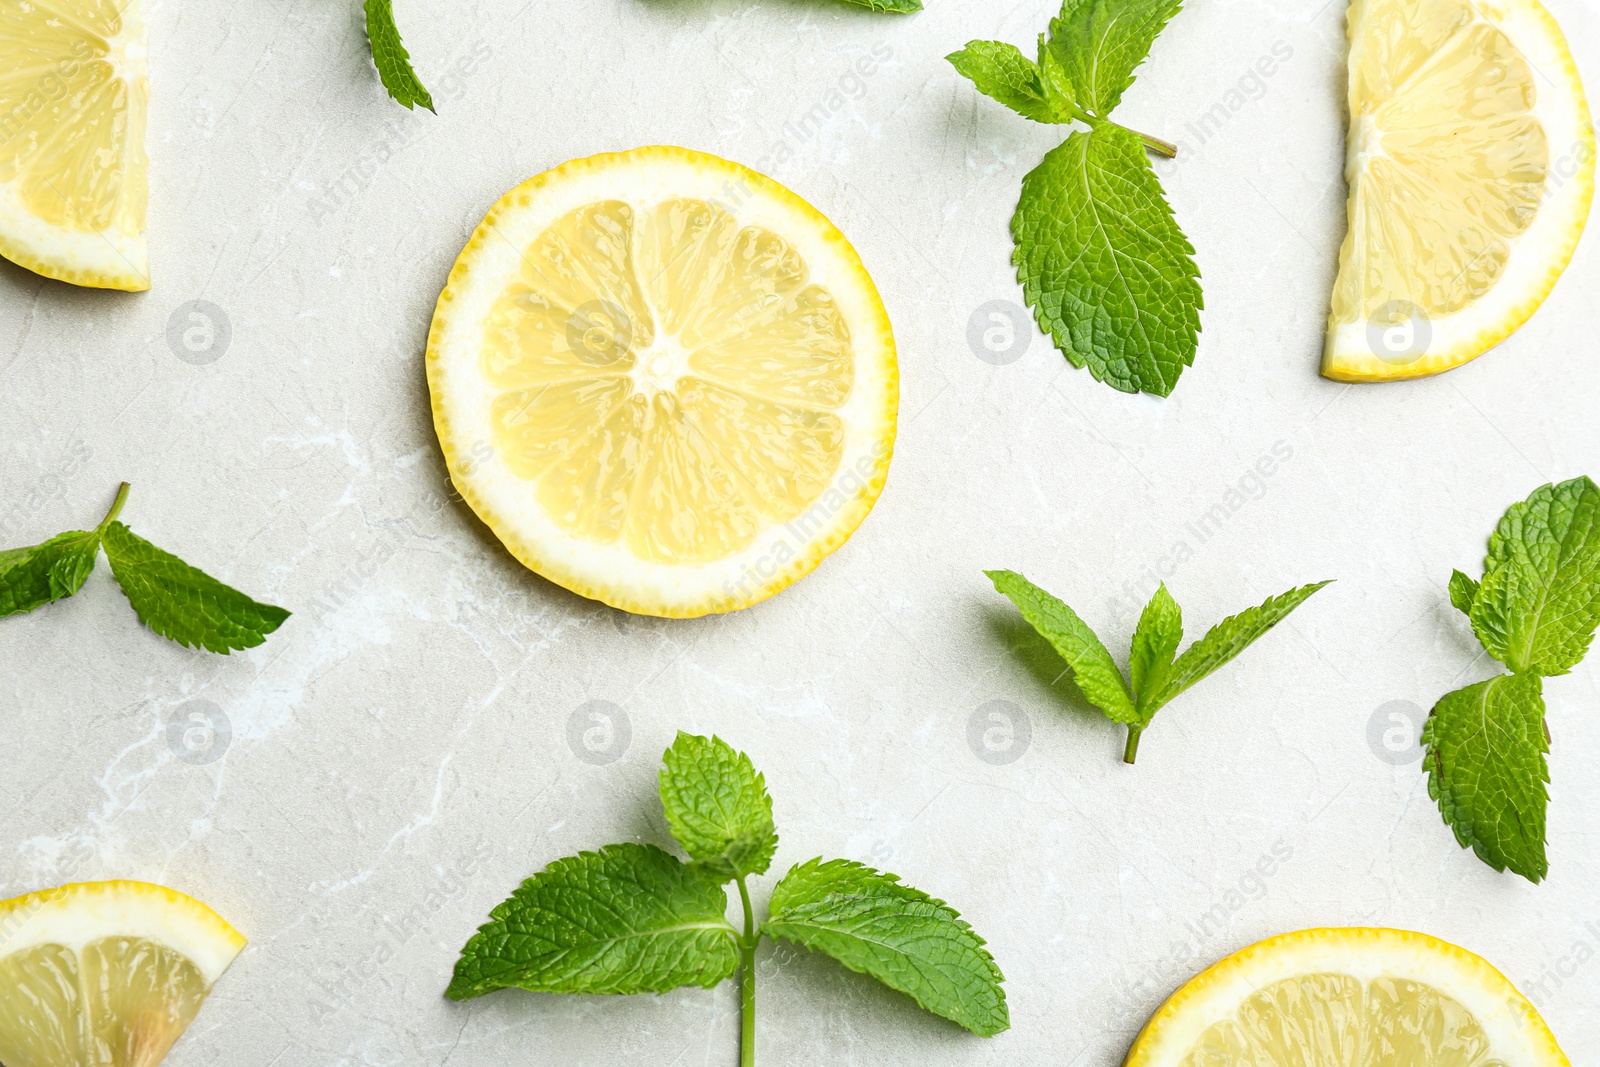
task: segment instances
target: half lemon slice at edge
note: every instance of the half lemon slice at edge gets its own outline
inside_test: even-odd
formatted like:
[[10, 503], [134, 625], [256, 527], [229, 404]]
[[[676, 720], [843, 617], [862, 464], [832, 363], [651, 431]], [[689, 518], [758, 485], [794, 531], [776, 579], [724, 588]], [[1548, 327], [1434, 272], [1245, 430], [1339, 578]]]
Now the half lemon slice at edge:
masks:
[[1200, 973], [1174, 993], [1141, 1030], [1123, 1067], [1303, 1067], [1307, 1064], [1338, 1064], [1344, 1067], [1571, 1067], [1535, 1008], [1496, 970], [1477, 955], [1422, 933], [1372, 928], [1324, 928], [1286, 934], [1249, 946]]
[[206, 905], [173, 890], [143, 882], [113, 881], [73, 884], [0, 902], [0, 1061], [8, 1067], [155, 1067], [192, 1021], [209, 991], [245, 945], [245, 939]]
[[144, 145], [148, 96], [146, 33], [138, 0], [28, 0], [0, 10], [0, 256], [42, 275], [82, 286], [143, 291], [150, 287], [146, 232], [148, 164]]
[[1417, 378], [1450, 369], [1481, 355], [1527, 321], [1547, 297], [1575, 251], [1594, 197], [1595, 137], [1581, 81], [1559, 26], [1538, 0], [1352, 0], [1349, 11], [1348, 231], [1340, 255], [1322, 367], [1324, 376], [1345, 382]]

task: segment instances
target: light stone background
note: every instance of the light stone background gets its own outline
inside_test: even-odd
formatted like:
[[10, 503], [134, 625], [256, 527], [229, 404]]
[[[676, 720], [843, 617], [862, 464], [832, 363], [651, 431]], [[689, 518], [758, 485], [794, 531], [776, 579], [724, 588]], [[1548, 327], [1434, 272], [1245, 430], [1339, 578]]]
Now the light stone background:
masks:
[[[626, 999], [499, 994], [460, 1006], [441, 997], [458, 949], [496, 902], [548, 860], [615, 840], [669, 844], [653, 781], [675, 730], [720, 732], [767, 772], [782, 836], [777, 869], [821, 853], [879, 864], [962, 908], [1004, 968], [1014, 1029], [983, 1042], [823, 959], [769, 947], [760, 956], [760, 1051], [767, 1064], [1117, 1064], [1147, 1013], [1202, 964], [1268, 934], [1329, 923], [1421, 928], [1480, 952], [1529, 990], [1577, 1063], [1600, 1048], [1598, 861], [1600, 657], [1546, 686], [1554, 747], [1548, 883], [1495, 874], [1457, 846], [1430, 801], [1403, 727], [1446, 690], [1490, 674], [1444, 588], [1452, 566], [1476, 573], [1497, 517], [1540, 483], [1600, 471], [1599, 237], [1591, 232], [1545, 309], [1500, 350], [1443, 378], [1384, 387], [1336, 385], [1314, 373], [1343, 218], [1342, 3], [1197, 1], [1168, 27], [1118, 115], [1186, 146], [1163, 180], [1202, 265], [1207, 305], [1199, 357], [1170, 400], [1123, 396], [1070, 369], [1041, 337], [1005, 366], [979, 360], [965, 339], [970, 317], [988, 301], [1018, 302], [1007, 225], [1022, 177], [1061, 136], [979, 97], [941, 58], [975, 36], [1029, 44], [1055, 5], [936, 0], [918, 17], [879, 16], [819, 0], [400, 0], [399, 18], [440, 114], [409, 114], [384, 98], [370, 69], [356, 2], [162, 3], [152, 14], [152, 293], [83, 292], [0, 266], [0, 495], [5, 545], [96, 522], [120, 478], [134, 483], [125, 517], [139, 533], [296, 615], [259, 649], [225, 658], [179, 648], [140, 628], [103, 568], [74, 599], [1, 624], [0, 890], [10, 895], [75, 879], [159, 880], [208, 901], [252, 939], [169, 1063], [267, 1065], [733, 1064], [738, 1040], [735, 987]], [[683, 622], [630, 617], [572, 596], [523, 570], [453, 501], [429, 421], [421, 356], [433, 302], [468, 231], [508, 186], [568, 158], [660, 141], [763, 165], [840, 224], [875, 275], [898, 331], [903, 389], [898, 449], [883, 499], [849, 545], [789, 592], [735, 616]], [[1225, 614], [1306, 580], [1339, 579], [1242, 658], [1160, 714], [1133, 769], [1120, 764], [1121, 731], [1091, 713], [980, 571], [1016, 567], [1071, 601], [1122, 656], [1142, 597], [1163, 573], [1197, 634]], [[1550, 0], [1591, 87], [1600, 88], [1600, 14], [1583, 0]], [[196, 299], [222, 309], [229, 343], [198, 352], [168, 345], [169, 318]], [[602, 720], [572, 718], [590, 700], [617, 706], [611, 751]], [[1293, 53], [1268, 80], [1247, 76], [1275, 47]], [[1219, 504], [1226, 519], [1204, 539], [1189, 526]], [[889, 60], [857, 82], [849, 74], [875, 48]]]

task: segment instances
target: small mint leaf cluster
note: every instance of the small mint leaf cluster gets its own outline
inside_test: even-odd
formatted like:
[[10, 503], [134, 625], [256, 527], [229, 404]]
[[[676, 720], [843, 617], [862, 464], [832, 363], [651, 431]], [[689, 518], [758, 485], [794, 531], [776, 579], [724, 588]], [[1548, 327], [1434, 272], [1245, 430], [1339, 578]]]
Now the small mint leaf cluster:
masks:
[[[763, 935], [810, 947], [913, 998], [920, 1006], [986, 1038], [1010, 1027], [1002, 974], [979, 936], [948, 905], [883, 873], [851, 861], [814, 859], [792, 867], [773, 889], [767, 920], [757, 925], [746, 879], [767, 873], [778, 843], [770, 795], [748, 757], [721, 740], [680, 733], [665, 755], [659, 791], [668, 824], [687, 862], [654, 845], [622, 843], [556, 861], [523, 883], [464, 946], [446, 995], [460, 1001], [509, 987], [549, 993], [659, 993], [685, 986], [711, 988], [738, 974], [741, 993], [741, 1065], [753, 1067], [755, 1052], [755, 952]], [[743, 928], [727, 920], [727, 882], [738, 885]]]
[[1181, 231], [1146, 154], [1146, 148], [1172, 158], [1178, 150], [1168, 142], [1124, 128], [1109, 119], [1160, 31], [1181, 7], [1181, 0], [1067, 0], [1038, 41], [1037, 60], [1004, 42], [974, 41], [947, 59], [979, 89], [1029, 120], [1050, 124], [1083, 124], [1026, 176], [1011, 227], [1015, 246], [1013, 265], [1040, 327], [1071, 363], [1121, 392], [1169, 395], [1196, 354], [1203, 300], [1193, 246]]
[[94, 567], [101, 549], [105, 550], [113, 576], [141, 622], [160, 635], [184, 645], [221, 653], [258, 646], [291, 615], [285, 609], [258, 602], [142, 539], [117, 520], [129, 493], [129, 483], [123, 482], [106, 517], [93, 531], [68, 531], [37, 545], [0, 551], [0, 617], [27, 612], [78, 593]]
[[1291, 590], [1219, 622], [1181, 654], [1176, 655], [1183, 636], [1181, 609], [1162, 583], [1141, 614], [1132, 641], [1129, 683], [1103, 643], [1073, 609], [1014, 571], [985, 571], [997, 589], [1017, 606], [1026, 621], [1053, 646], [1067, 664], [1083, 696], [1113, 721], [1127, 726], [1124, 762], [1135, 762], [1140, 737], [1158, 711], [1186, 690], [1233, 659], [1329, 582], [1325, 581]]
[[1437, 703], [1423, 729], [1430, 793], [1462, 847], [1471, 847], [1482, 861], [1499, 871], [1509, 870], [1537, 883], [1547, 875], [1546, 830], [1549, 737], [1545, 721], [1542, 678], [1566, 674], [1582, 660], [1600, 623], [1600, 488], [1587, 476], [1541, 488], [1507, 511], [1491, 537], [1481, 582], [1455, 570], [1449, 582], [1450, 601], [1467, 616], [1483, 649], [1511, 671], [1447, 694]]

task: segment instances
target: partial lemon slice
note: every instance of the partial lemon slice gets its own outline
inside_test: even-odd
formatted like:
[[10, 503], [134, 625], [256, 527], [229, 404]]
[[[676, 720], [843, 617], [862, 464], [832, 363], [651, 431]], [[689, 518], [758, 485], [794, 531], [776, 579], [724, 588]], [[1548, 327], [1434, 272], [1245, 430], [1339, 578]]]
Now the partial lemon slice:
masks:
[[569, 162], [511, 189], [490, 211], [459, 256], [437, 305], [426, 355], [435, 426], [455, 486], [511, 552], [527, 566], [570, 590], [632, 612], [679, 618], [733, 610], [764, 600], [809, 572], [849, 537], [874, 504], [885, 479], [894, 440], [898, 393], [896, 355], [888, 317], [870, 277], [845, 237], [810, 205], [774, 181], [718, 157], [674, 147], [649, 147]]
[[245, 939], [208, 907], [171, 889], [142, 882], [115, 881], [69, 885], [0, 902], [0, 1062], [9, 1067], [155, 1067], [193, 1020], [208, 992], [245, 945]]
[[1575, 252], [1594, 193], [1595, 137], [1579, 74], [1558, 25], [1537, 0], [1352, 0], [1349, 10], [1348, 230], [1340, 256], [1322, 368], [1325, 376], [1342, 381], [1376, 381], [1432, 375], [1472, 360], [1519, 328], [1545, 300]]
[[138, 0], [27, 0], [0, 5], [0, 255], [39, 274], [82, 286], [143, 291], [150, 286], [146, 244], [147, 164], [144, 143], [148, 94], [145, 30]]
[[1160, 1008], [1137, 1037], [1123, 1067], [1307, 1067], [1312, 1064], [1345, 1067], [1571, 1067], [1534, 1007], [1495, 969], [1476, 955], [1425, 934], [1386, 929], [1331, 928], [1301, 931], [1260, 942], [1225, 959], [1188, 981]]

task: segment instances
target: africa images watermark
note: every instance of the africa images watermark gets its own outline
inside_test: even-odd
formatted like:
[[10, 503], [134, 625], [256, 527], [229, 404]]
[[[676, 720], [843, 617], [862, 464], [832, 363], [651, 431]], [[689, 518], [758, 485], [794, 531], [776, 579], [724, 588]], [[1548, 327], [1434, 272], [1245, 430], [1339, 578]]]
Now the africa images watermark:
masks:
[[1265, 97], [1269, 89], [1269, 82], [1295, 57], [1295, 50], [1287, 41], [1279, 39], [1250, 65], [1217, 101], [1184, 125], [1184, 132], [1189, 136], [1176, 138], [1178, 153], [1174, 159], [1158, 158], [1154, 165], [1161, 171], [1170, 171], [1218, 136], [1246, 106]]
[[800, 149], [816, 138], [853, 101], [858, 101], [867, 95], [869, 80], [895, 56], [893, 48], [886, 43], [878, 42], [862, 55], [809, 107], [784, 123], [780, 137], [756, 163], [754, 169], [762, 173], [770, 173], [784, 167], [795, 159]]
[[892, 445], [888, 441], [878, 440], [864, 453], [799, 515], [780, 526], [774, 527], [763, 550], [743, 567], [739, 575], [723, 582], [723, 592], [730, 596], [748, 597], [777, 575], [783, 567], [797, 555], [798, 548], [826, 527], [827, 523], [853, 502], [860, 500], [873, 484], [875, 474]]
[[370, 981], [383, 975], [387, 963], [451, 901], [462, 895], [483, 864], [493, 853], [492, 847], [480, 839], [472, 849], [443, 870], [421, 900], [397, 919], [385, 914], [379, 922], [379, 936], [367, 940], [376, 942], [351, 964], [334, 963], [335, 976], [315, 979], [309, 992], [312, 1012], [317, 1022], [322, 1022], [336, 1014]]
[[[420, 136], [425, 128], [425, 119], [418, 111], [412, 110], [401, 116], [388, 118], [379, 128], [379, 132], [359, 150], [354, 160], [335, 176], [322, 184], [317, 195], [309, 197], [305, 205], [317, 225], [341, 211], [372, 185], [378, 175], [401, 150]], [[485, 41], [480, 39], [472, 44], [467, 52], [447, 64], [443, 73], [427, 79], [436, 97], [445, 103], [464, 97], [466, 82], [494, 56], [494, 49]]]
[[1152, 962], [1133, 979], [1117, 979], [1117, 1010], [1120, 1017], [1148, 1015], [1152, 1000], [1158, 1000], [1171, 991], [1174, 970], [1186, 978], [1208, 964], [1215, 955], [1214, 944], [1225, 932], [1231, 919], [1252, 902], [1264, 899], [1270, 892], [1270, 882], [1296, 855], [1294, 847], [1280, 837], [1227, 888], [1215, 897], [1208, 908], [1183, 924], [1179, 937], [1170, 942], [1167, 954]]
[[18, 525], [25, 522], [51, 501], [64, 498], [68, 483], [82, 471], [94, 455], [93, 448], [81, 439], [75, 439], [68, 444], [64, 455], [42, 474], [31, 489], [20, 497], [0, 518], [0, 538], [9, 539]]
[[1195, 556], [1197, 549], [1216, 537], [1230, 521], [1250, 503], [1263, 498], [1268, 490], [1268, 483], [1296, 454], [1291, 442], [1279, 439], [1265, 452], [1205, 510], [1184, 525], [1184, 534], [1151, 566], [1147, 566], [1138, 578], [1124, 582], [1121, 594], [1114, 598], [1114, 612], [1120, 619], [1139, 613], [1163, 581], [1172, 578], [1180, 568]]

